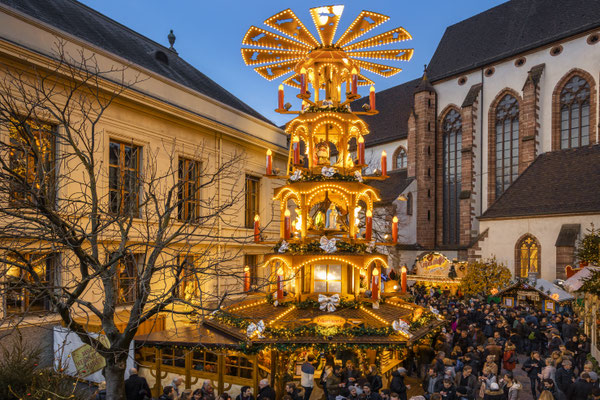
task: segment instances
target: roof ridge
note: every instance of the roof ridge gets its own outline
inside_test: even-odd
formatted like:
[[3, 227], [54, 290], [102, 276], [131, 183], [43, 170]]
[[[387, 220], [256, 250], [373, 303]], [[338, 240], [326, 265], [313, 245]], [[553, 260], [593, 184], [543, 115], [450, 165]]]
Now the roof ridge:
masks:
[[77, 0], [62, 0], [67, 1], [77, 5], [78, 6], [85, 9], [90, 12], [111, 23], [115, 24], [124, 29], [128, 31], [138, 37], [143, 39], [148, 42], [160, 47], [165, 50], [181, 59], [177, 53], [172, 51], [167, 47], [144, 35], [111, 18], [104, 14]]

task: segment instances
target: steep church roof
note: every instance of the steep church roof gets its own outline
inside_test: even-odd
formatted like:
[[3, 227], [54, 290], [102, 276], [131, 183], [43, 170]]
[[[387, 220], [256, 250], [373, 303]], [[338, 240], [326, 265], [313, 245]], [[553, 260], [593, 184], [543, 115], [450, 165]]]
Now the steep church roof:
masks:
[[578, 148], [548, 152], [540, 155], [517, 179], [483, 214], [479, 219], [493, 219], [511, 217], [565, 214], [600, 213], [600, 144]]
[[[419, 78], [376, 93], [376, 107], [379, 113], [372, 116], [363, 116], [363, 120], [368, 124], [370, 132], [365, 138], [366, 146], [375, 146], [376, 145], [407, 138], [408, 132], [408, 119], [414, 102], [413, 93], [423, 79]], [[352, 110], [357, 111], [362, 110], [362, 105], [369, 103], [369, 97], [367, 96], [350, 103]]]
[[98, 12], [74, 0], [0, 0], [1, 3], [6, 5], [56, 28], [114, 54], [140, 66], [258, 119], [271, 123], [268, 119], [249, 106], [181, 58], [176, 53]]
[[447, 28], [428, 66], [429, 77], [433, 82], [528, 51], [600, 26], [600, 1], [580, 0], [511, 0], [458, 23]]
[[369, 184], [379, 190], [380, 192], [381, 203], [391, 203], [397, 199], [400, 194], [402, 194], [414, 179], [413, 177], [408, 177], [406, 168], [402, 169], [394, 170], [388, 172], [389, 179], [381, 181], [370, 181]]

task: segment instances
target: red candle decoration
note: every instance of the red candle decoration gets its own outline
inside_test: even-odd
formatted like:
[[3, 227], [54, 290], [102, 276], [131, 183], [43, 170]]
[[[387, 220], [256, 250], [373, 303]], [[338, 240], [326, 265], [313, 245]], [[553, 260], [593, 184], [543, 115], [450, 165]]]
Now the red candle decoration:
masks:
[[307, 80], [306, 71], [303, 67], [301, 70], [300, 78], [301, 82], [301, 94], [304, 95], [306, 94], [307, 90]]
[[283, 273], [283, 269], [279, 268], [277, 272], [277, 300], [282, 300], [284, 296]]
[[352, 69], [351, 84], [351, 91], [352, 95], [356, 95], [357, 94], [358, 78], [357, 72], [355, 68]]
[[245, 292], [249, 292], [250, 290], [250, 270], [249, 266], [245, 266], [244, 269], [244, 290]]
[[385, 150], [383, 150], [381, 156], [381, 166], [382, 176], [387, 176], [387, 154]]
[[358, 143], [358, 164], [360, 165], [364, 165], [365, 163], [365, 147], [364, 138], [361, 136], [359, 136], [357, 141]]
[[370, 109], [371, 111], [375, 111], [375, 90], [374, 86], [371, 86], [370, 88], [369, 101]]
[[278, 110], [283, 110], [284, 108], [284, 88], [282, 84], [280, 84], [278, 88]]
[[259, 221], [260, 219], [258, 214], [256, 214], [254, 218], [254, 242], [257, 243], [260, 241], [260, 230]]
[[272, 151], [269, 149], [268, 148], [266, 155], [266, 175], [272, 175]]
[[294, 137], [292, 143], [293, 141], [292, 147], [293, 145], [293, 164], [295, 165], [299, 165], [300, 161], [300, 150], [299, 139], [298, 137]]
[[394, 244], [397, 243], [398, 239], [398, 220], [397, 216], [394, 216], [392, 220], [392, 240]]
[[406, 266], [402, 266], [401, 271], [401, 287], [402, 293], [406, 293], [407, 289], [407, 270]]
[[371, 241], [372, 235], [372, 211], [367, 209], [366, 214], [366, 221], [365, 238], [367, 241]]
[[372, 272], [372, 281], [371, 290], [372, 292], [371, 297], [373, 301], [378, 301], [379, 297], [379, 278], [380, 278], [379, 274], [379, 270], [375, 267]]
[[290, 213], [289, 209], [286, 209], [284, 213], [284, 239], [287, 240], [290, 238], [291, 224]]

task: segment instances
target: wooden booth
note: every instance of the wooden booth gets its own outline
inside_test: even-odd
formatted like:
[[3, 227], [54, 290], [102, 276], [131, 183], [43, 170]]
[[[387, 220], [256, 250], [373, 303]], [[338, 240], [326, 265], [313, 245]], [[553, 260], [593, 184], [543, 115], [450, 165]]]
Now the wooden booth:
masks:
[[572, 295], [550, 282], [540, 278], [531, 277], [526, 280], [519, 280], [513, 284], [499, 291], [495, 296], [500, 297], [503, 305], [507, 307], [522, 306], [527, 306], [547, 312], [560, 312], [561, 308], [569, 305], [574, 298]]
[[438, 288], [444, 292], [453, 295], [457, 295], [462, 277], [467, 273], [467, 262], [450, 261], [444, 254], [437, 252], [429, 252], [419, 256], [416, 260], [412, 273], [408, 275], [408, 279], [412, 284], [421, 285], [428, 287]]

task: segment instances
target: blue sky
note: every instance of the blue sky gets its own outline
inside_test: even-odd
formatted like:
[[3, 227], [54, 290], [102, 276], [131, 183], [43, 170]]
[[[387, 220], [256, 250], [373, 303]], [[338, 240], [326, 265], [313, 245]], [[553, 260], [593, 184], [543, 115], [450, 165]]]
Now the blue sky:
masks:
[[[414, 48], [415, 52], [411, 62], [394, 63], [404, 71], [388, 79], [365, 73], [376, 82], [376, 90], [382, 90], [421, 76], [424, 66], [430, 59], [446, 27], [500, 4], [506, 0], [431, 0], [427, 1], [383, 0], [337, 2], [308, 0], [294, 2], [287, 0], [264, 0], [252, 2], [239, 0], [219, 0], [215, 1], [197, 0], [81, 0], [86, 4], [113, 19], [161, 44], [168, 46], [167, 35], [172, 28], [177, 38], [175, 46], [181, 57], [278, 125], [282, 125], [289, 120], [289, 116], [277, 114], [273, 111], [277, 103], [277, 88], [282, 79], [268, 82], [250, 68], [245, 66], [240, 53], [240, 45], [244, 34], [251, 25], [268, 29], [263, 24], [264, 19], [290, 7], [312, 32], [317, 36], [309, 12], [309, 8], [323, 5], [344, 4], [345, 8], [336, 36], [340, 35], [359, 13], [364, 9], [391, 16], [389, 21], [367, 34], [364, 39], [402, 25], [413, 36], [413, 40], [401, 43], [399, 47]], [[286, 101], [295, 94], [292, 88], [286, 88]], [[369, 89], [363, 88], [363, 96]]]

